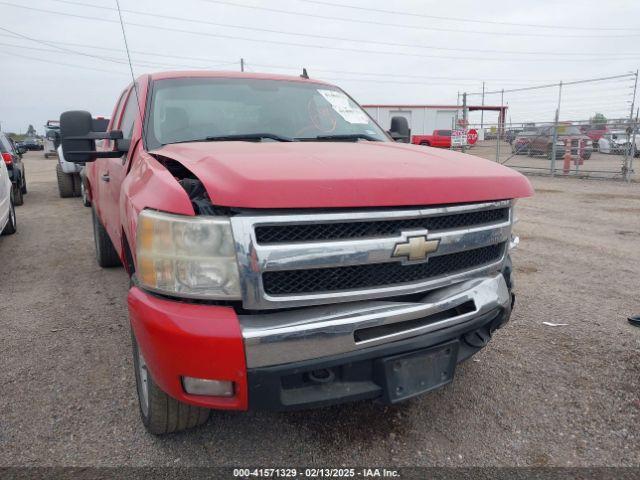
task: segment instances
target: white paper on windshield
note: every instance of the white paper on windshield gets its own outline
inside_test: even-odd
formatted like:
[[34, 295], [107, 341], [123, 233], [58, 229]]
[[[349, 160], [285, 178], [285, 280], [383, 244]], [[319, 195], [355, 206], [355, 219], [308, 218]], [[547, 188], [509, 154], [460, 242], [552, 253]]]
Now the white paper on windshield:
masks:
[[343, 92], [332, 90], [317, 89], [318, 91], [331, 105], [334, 110], [346, 121], [353, 124], [369, 124], [368, 119], [365, 113], [360, 110], [350, 103], [349, 99]]

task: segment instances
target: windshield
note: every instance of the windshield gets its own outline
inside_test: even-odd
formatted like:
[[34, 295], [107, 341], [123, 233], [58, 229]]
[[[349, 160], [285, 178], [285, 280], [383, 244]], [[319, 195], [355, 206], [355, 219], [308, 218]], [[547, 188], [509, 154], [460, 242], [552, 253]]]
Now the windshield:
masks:
[[[354, 101], [338, 88], [309, 82], [229, 78], [182, 78], [178, 79], [157, 80], [154, 84], [146, 134], [147, 145], [150, 150], [165, 144], [212, 139], [232, 140], [243, 135], [259, 135], [254, 140], [274, 141], [279, 138], [301, 140], [331, 140], [333, 136], [338, 140], [365, 138], [388, 142], [387, 136]], [[271, 137], [258, 137], [267, 133]]]

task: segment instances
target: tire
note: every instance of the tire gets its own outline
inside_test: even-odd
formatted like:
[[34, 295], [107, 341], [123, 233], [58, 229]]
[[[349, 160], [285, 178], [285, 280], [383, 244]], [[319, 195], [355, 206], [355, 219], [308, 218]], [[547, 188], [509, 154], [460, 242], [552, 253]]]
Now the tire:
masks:
[[71, 175], [73, 182], [73, 193], [75, 197], [80, 197], [82, 196], [81, 183], [82, 181], [80, 175], [77, 173], [73, 173], [75, 174], [71, 174]]
[[424, 146], [430, 146], [430, 142], [423, 142], [419, 145]]
[[528, 157], [532, 157], [534, 156], [534, 152], [531, 147], [530, 145], [527, 149], [527, 155]]
[[69, 198], [75, 196], [75, 190], [73, 174], [68, 174], [62, 171], [62, 166], [58, 163], [56, 166], [56, 171], [58, 187], [59, 193], [61, 198]]
[[16, 233], [17, 229], [17, 224], [16, 220], [14, 204], [10, 198], [10, 211], [9, 220], [2, 231], [0, 235], [10, 235]]
[[81, 178], [80, 180], [80, 187], [82, 202], [83, 206], [87, 207], [91, 207], [91, 201], [89, 200], [87, 191], [84, 182], [83, 183]]
[[94, 236], [94, 241], [96, 253], [96, 259], [99, 266], [105, 268], [121, 266], [121, 261], [110, 239], [106, 230], [100, 221], [94, 209], [92, 209], [92, 213]]
[[13, 198], [13, 203], [16, 207], [17, 206], [23, 205], [24, 202], [22, 190], [17, 184], [12, 184]]
[[49, 155], [46, 153], [44, 153], [44, 158], [47, 159], [49, 158]]
[[162, 391], [155, 383], [149, 373], [133, 332], [132, 333], [132, 340], [133, 360], [140, 413], [143, 424], [148, 431], [155, 435], [159, 435], [176, 432], [196, 427], [207, 422], [210, 413], [209, 409], [190, 405], [180, 402]]
[[21, 193], [24, 195], [28, 193], [27, 188], [26, 180], [26, 176], [23, 169], [22, 180]]

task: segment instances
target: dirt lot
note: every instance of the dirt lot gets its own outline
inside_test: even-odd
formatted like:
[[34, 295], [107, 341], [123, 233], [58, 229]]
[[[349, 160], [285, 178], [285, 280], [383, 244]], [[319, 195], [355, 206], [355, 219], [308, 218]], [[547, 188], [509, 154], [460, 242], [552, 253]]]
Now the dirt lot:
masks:
[[[90, 213], [78, 200], [58, 198], [53, 160], [44, 160], [39, 152], [26, 156], [29, 193], [17, 211], [19, 234], [0, 238], [0, 329], [2, 333], [0, 381], [0, 465], [310, 465], [336, 466], [347, 465], [640, 465], [640, 329], [629, 326], [625, 316], [640, 310], [640, 186], [610, 182], [532, 177], [538, 195], [519, 204], [521, 246], [515, 254], [518, 301], [513, 319], [475, 359], [459, 367], [455, 382], [444, 389], [392, 408], [366, 402], [300, 413], [214, 413], [205, 428], [161, 438], [147, 435], [138, 418], [125, 297], [128, 281], [122, 269], [101, 270], [94, 261]], [[543, 321], [568, 324], [556, 327], [544, 326]]]

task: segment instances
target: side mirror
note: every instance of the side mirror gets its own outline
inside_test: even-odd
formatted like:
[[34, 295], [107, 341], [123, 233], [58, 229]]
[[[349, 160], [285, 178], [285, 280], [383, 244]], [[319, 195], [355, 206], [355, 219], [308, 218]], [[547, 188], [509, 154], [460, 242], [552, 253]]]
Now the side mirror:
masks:
[[410, 131], [407, 119], [404, 117], [399, 116], [395, 116], [391, 118], [391, 125], [389, 133], [394, 140], [398, 142], [406, 143], [410, 143]]
[[90, 113], [86, 111], [68, 111], [61, 114], [60, 121], [60, 134], [63, 153], [65, 160], [75, 163], [83, 163], [92, 162], [99, 158], [117, 158], [123, 155], [121, 151], [96, 151], [95, 140], [106, 139], [117, 140], [122, 139], [122, 132], [118, 130], [113, 130], [109, 132], [99, 131], [93, 131], [94, 125], [94, 121]]
[[24, 146], [20, 146], [18, 147], [17, 148], [17, 153], [20, 155], [26, 154], [27, 150]]

